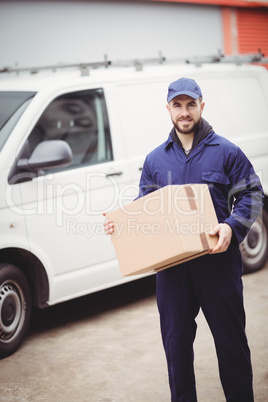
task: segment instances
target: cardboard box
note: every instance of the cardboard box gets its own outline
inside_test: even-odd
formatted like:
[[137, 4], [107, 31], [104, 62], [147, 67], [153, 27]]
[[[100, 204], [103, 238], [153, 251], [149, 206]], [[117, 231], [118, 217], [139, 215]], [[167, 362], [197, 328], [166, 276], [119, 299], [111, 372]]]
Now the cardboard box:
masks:
[[169, 185], [153, 192], [117, 210], [107, 213], [107, 218], [115, 223], [115, 230], [111, 237], [123, 276], [135, 275], [152, 271], [162, 270], [208, 253], [217, 243], [217, 236], [212, 237], [207, 234], [218, 224], [216, 215], [207, 184], [193, 184], [189, 185]]

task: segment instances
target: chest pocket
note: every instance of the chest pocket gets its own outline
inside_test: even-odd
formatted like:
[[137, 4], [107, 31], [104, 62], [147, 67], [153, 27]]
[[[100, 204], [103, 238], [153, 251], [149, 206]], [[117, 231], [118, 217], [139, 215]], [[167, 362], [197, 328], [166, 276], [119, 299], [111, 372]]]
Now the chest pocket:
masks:
[[229, 185], [230, 183], [228, 176], [226, 176], [226, 174], [222, 172], [217, 171], [213, 171], [205, 170], [207, 171], [202, 171], [202, 181], [212, 183], [216, 183], [225, 185]]

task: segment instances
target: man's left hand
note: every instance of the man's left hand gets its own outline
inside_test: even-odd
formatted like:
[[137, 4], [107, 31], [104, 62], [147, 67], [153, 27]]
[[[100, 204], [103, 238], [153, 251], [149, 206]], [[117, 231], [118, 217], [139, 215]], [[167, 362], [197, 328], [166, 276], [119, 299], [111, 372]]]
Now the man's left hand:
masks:
[[230, 244], [232, 236], [232, 230], [230, 226], [228, 224], [224, 223], [219, 223], [214, 229], [210, 234], [210, 235], [214, 235], [218, 234], [219, 237], [217, 245], [212, 250], [209, 254], [213, 254], [225, 252], [228, 248]]

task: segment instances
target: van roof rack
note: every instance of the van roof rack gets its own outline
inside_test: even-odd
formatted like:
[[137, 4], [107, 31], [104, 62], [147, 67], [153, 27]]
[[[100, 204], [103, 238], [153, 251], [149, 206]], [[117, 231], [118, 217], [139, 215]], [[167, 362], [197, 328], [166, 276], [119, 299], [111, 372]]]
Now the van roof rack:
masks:
[[[104, 61], [83, 63], [48, 65], [49, 66], [29, 67], [7, 67], [0, 69], [0, 73], [13, 73], [28, 72], [31, 74], [36, 74], [40, 71], [47, 70], [51, 70], [54, 72], [60, 69], [77, 68], [81, 70], [81, 76], [88, 76], [91, 69], [95, 69], [103, 67], [107, 68], [111, 65], [117, 67], [125, 67], [134, 66], [137, 71], [142, 71], [144, 65], [158, 64], [162, 64], [167, 61], [165, 57], [163, 57], [161, 52], [159, 52], [159, 56], [156, 58], [126, 60], [112, 62], [108, 59], [106, 54], [104, 57]], [[259, 48], [257, 53], [230, 55], [223, 55], [219, 49], [218, 54], [207, 56], [197, 56], [190, 58], [175, 59], [169, 60], [170, 63], [193, 64], [197, 66], [208, 63], [233, 63], [240, 65], [245, 63], [264, 64], [268, 64], [268, 57], [265, 57]]]
[[104, 56], [104, 61], [99, 62], [95, 62], [72, 64], [61, 64], [44, 66], [34, 67], [13, 67], [15, 68], [6, 67], [0, 70], [0, 73], [13, 73], [28, 72], [31, 74], [36, 74], [41, 71], [46, 70], [51, 70], [54, 72], [60, 69], [79, 68], [81, 71], [81, 75], [85, 76], [89, 75], [89, 70], [98, 68], [103, 67], [107, 68], [111, 65], [115, 66], [120, 67], [134, 66], [137, 71], [141, 71], [143, 69], [143, 65], [148, 64], [161, 64], [166, 60], [159, 51], [159, 57], [157, 58], [139, 59], [116, 61], [112, 63], [107, 57], [107, 55]]
[[268, 58], [262, 53], [260, 49], [259, 49], [257, 53], [240, 54], [232, 55], [223, 55], [219, 49], [218, 54], [210, 56], [205, 57], [199, 56], [186, 59], [186, 63], [192, 63], [198, 65], [198, 66], [205, 63], [234, 63], [238, 65], [240, 65], [246, 63], [252, 63], [267, 64], [268, 62]]
[[111, 61], [108, 60], [106, 56], [105, 55], [105, 60], [100, 62], [95, 62], [67, 64], [61, 64], [44, 66], [32, 67], [17, 67], [11, 68], [7, 67], [0, 70], [0, 73], [13, 73], [28, 72], [31, 74], [36, 74], [41, 71], [47, 70], [51, 70], [54, 72], [60, 69], [79, 68], [81, 72], [81, 76], [84, 76], [89, 75], [89, 71], [90, 69], [94, 69], [102, 67], [108, 68], [109, 65], [111, 65]]
[[159, 52], [159, 54], [157, 58], [152, 58], [125, 60], [120, 60], [113, 62], [112, 63], [113, 66], [118, 66], [122, 67], [133, 66], [135, 67], [136, 71], [142, 71], [144, 65], [161, 64], [163, 64], [166, 60], [166, 58], [162, 56], [162, 52]]

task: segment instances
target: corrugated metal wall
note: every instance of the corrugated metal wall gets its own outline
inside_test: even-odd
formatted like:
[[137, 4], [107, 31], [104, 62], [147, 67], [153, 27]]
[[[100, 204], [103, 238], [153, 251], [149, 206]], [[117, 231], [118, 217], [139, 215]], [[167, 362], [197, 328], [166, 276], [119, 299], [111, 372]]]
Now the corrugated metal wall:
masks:
[[252, 53], [258, 52], [258, 49], [262, 49], [260, 50], [268, 57], [268, 10], [264, 9], [259, 10], [253, 9], [243, 9], [237, 8], [236, 11], [237, 31], [238, 49], [238, 53]]

